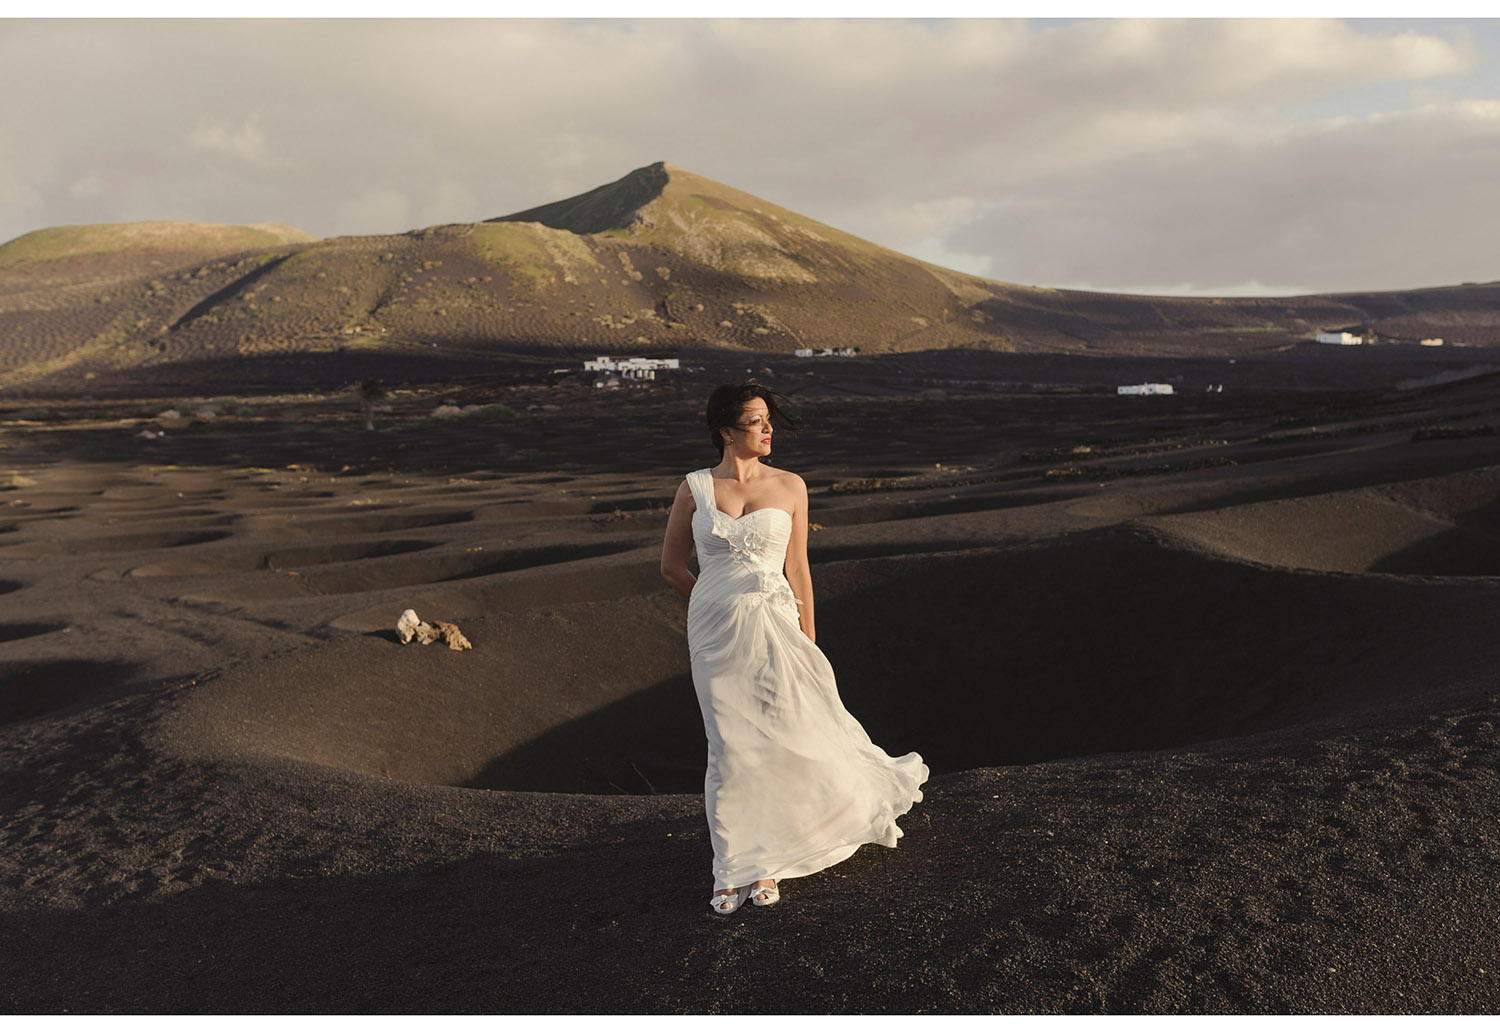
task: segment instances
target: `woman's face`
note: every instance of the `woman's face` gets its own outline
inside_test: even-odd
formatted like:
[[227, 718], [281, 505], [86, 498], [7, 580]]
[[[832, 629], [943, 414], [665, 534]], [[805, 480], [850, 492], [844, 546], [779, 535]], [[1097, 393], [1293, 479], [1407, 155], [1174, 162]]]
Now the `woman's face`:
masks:
[[770, 423], [768, 407], [763, 399], [753, 398], [745, 405], [735, 426], [728, 428], [730, 445], [740, 456], [768, 456], [771, 451], [772, 428]]

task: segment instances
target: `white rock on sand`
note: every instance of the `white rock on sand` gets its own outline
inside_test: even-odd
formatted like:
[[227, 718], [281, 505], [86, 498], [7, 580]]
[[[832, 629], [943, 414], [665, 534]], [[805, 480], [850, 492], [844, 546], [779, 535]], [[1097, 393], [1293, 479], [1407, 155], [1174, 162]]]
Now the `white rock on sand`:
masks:
[[421, 621], [413, 609], [409, 608], [403, 612], [398, 620], [396, 628], [402, 644], [408, 644], [420, 630], [425, 629], [430, 632], [432, 628]]
[[450, 649], [457, 651], [472, 649], [471, 644], [455, 624], [438, 620], [435, 627], [421, 620], [413, 609], [409, 608], [403, 612], [398, 620], [396, 628], [403, 644], [408, 644], [414, 636], [420, 643], [425, 645], [441, 639], [447, 642]]

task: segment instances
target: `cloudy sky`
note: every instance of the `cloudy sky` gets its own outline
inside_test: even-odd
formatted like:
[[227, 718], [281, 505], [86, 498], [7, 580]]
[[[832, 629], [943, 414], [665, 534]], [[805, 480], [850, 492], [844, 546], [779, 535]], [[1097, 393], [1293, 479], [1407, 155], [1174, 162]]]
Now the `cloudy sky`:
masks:
[[0, 242], [47, 225], [156, 219], [287, 223], [321, 236], [387, 232], [499, 215], [581, 192], [663, 159], [905, 253], [1013, 283], [1152, 293], [1261, 294], [1414, 287], [1500, 278], [1500, 20], [1039, 20], [685, 20], [630, 20], [0, 20]]

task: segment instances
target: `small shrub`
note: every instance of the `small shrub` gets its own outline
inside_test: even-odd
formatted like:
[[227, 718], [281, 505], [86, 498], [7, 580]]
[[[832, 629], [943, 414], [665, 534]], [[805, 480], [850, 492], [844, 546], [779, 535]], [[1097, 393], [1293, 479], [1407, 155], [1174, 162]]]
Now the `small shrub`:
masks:
[[505, 403], [494, 403], [465, 411], [462, 417], [466, 419], [484, 422], [501, 422], [515, 419], [517, 415], [514, 409]]
[[471, 422], [502, 422], [515, 419], [517, 414], [513, 408], [506, 404], [498, 403], [462, 408], [444, 403], [433, 410], [431, 417], [437, 419]]

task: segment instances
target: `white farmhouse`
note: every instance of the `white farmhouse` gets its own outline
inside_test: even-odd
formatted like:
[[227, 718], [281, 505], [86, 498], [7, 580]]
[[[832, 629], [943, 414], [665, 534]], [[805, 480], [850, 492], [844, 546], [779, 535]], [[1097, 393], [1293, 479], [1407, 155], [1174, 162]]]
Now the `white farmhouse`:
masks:
[[1318, 333], [1315, 339], [1317, 343], [1345, 345], [1359, 345], [1364, 343], [1362, 337], [1346, 331], [1332, 333]]
[[[601, 355], [592, 360], [585, 360], [582, 368], [587, 371], [607, 372], [607, 378], [594, 378], [594, 388], [616, 389], [625, 381], [637, 382], [654, 381], [658, 370], [677, 370], [681, 367], [677, 358], [648, 358], [637, 356], [624, 356], [620, 357]], [[644, 387], [644, 382], [634, 385]]]
[[583, 366], [584, 371], [607, 371], [616, 373], [625, 378], [644, 380], [655, 380], [657, 370], [678, 370], [680, 367], [678, 358], [648, 358], [636, 356], [617, 357], [602, 355], [592, 360], [585, 360]]

